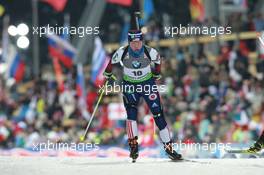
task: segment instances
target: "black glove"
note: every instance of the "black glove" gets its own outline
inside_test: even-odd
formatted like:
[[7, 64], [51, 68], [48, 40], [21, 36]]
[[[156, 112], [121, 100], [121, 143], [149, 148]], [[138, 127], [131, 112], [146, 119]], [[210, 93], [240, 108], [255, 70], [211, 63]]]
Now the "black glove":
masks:
[[115, 81], [118, 79], [112, 74], [114, 73], [110, 73], [104, 72], [103, 74], [105, 78], [109, 81]]
[[153, 78], [156, 80], [159, 80], [163, 77], [159, 74], [153, 74]]

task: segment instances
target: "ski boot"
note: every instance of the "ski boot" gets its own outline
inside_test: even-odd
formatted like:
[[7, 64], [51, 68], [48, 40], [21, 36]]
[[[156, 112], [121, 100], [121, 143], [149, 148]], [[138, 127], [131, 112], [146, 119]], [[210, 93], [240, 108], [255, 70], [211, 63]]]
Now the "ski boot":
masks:
[[253, 146], [251, 146], [248, 150], [249, 153], [256, 153], [262, 150], [263, 148], [264, 150], [264, 132], [263, 132], [259, 139], [255, 142]]
[[129, 139], [128, 140], [129, 145], [130, 149], [130, 157], [132, 158], [132, 162], [135, 163], [137, 158], [138, 158], [139, 152], [138, 148], [138, 144], [137, 140], [138, 138], [136, 135], [136, 137]]
[[169, 143], [164, 143], [163, 142], [165, 151], [170, 159], [175, 161], [176, 160], [183, 160], [182, 155], [177, 153], [174, 149], [173, 151], [173, 147], [172, 142], [167, 142]]

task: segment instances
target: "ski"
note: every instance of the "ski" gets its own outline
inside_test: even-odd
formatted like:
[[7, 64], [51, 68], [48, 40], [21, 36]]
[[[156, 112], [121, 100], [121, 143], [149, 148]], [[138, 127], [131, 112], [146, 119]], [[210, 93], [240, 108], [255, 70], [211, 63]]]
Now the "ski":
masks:
[[172, 162], [188, 162], [193, 163], [206, 164], [211, 164], [211, 162], [206, 162], [195, 160], [182, 158], [181, 159], [175, 160], [169, 160]]
[[247, 149], [234, 149], [230, 150], [224, 150], [228, 153], [235, 154], [248, 154], [259, 155], [261, 154], [257, 152], [253, 152]]

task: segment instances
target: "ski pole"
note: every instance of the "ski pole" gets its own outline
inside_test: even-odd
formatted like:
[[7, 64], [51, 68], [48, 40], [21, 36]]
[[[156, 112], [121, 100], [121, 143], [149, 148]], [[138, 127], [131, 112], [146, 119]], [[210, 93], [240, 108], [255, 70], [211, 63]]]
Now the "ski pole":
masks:
[[[103, 88], [102, 91], [101, 91], [97, 102], [91, 117], [87, 125], [84, 135], [80, 137], [80, 140], [82, 143], [85, 139], [87, 135], [88, 131], [89, 128], [96, 112], [100, 102], [102, 98], [105, 91]], [[106, 87], [108, 83], [108, 80], [107, 80], [104, 85], [103, 87]]]

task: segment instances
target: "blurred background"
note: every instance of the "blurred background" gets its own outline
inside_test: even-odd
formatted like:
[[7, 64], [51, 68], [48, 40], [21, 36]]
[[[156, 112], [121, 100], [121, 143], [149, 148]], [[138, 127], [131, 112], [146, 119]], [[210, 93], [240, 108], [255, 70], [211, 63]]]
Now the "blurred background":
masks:
[[[32, 155], [32, 144], [49, 141], [56, 142], [78, 142], [80, 136], [84, 131], [98, 97], [98, 87], [104, 83], [102, 73], [110, 57], [119, 46], [127, 44], [127, 32], [131, 25], [131, 16], [134, 11], [140, 11], [142, 16], [140, 22], [146, 43], [158, 50], [163, 58], [162, 73], [163, 77], [160, 84], [166, 84], [166, 92], [161, 94], [165, 116], [171, 130], [174, 142], [180, 140], [185, 144], [196, 143], [231, 143], [238, 147], [248, 146], [255, 141], [264, 128], [264, 47], [258, 38], [264, 30], [264, 2], [260, 0], [151, 0], [0, 0], [0, 151], [0, 155]], [[127, 155], [127, 139], [125, 131], [125, 122], [126, 114], [123, 106], [121, 93], [111, 93], [103, 98], [89, 131], [87, 142], [92, 143], [98, 143], [102, 151], [115, 147], [119, 150], [112, 150], [112, 155]], [[138, 120], [139, 124], [139, 140], [141, 148], [147, 156], [159, 156], [159, 141], [152, 116], [143, 100], [139, 106]], [[216, 26], [231, 27], [232, 34], [213, 37], [205, 35], [179, 35], [172, 37], [164, 35], [164, 28], [169, 26], [174, 27], [185, 26]], [[34, 32], [34, 27], [44, 27], [48, 26], [74, 28], [89, 27], [89, 33], [84, 35], [76, 33], [39, 35]], [[194, 157], [224, 157], [223, 150], [218, 150], [213, 154], [209, 152], [186, 150], [181, 153]], [[120, 69], [114, 69], [115, 75], [121, 75]], [[109, 156], [107, 152], [94, 155]], [[65, 153], [65, 155], [74, 155], [74, 153]]]

